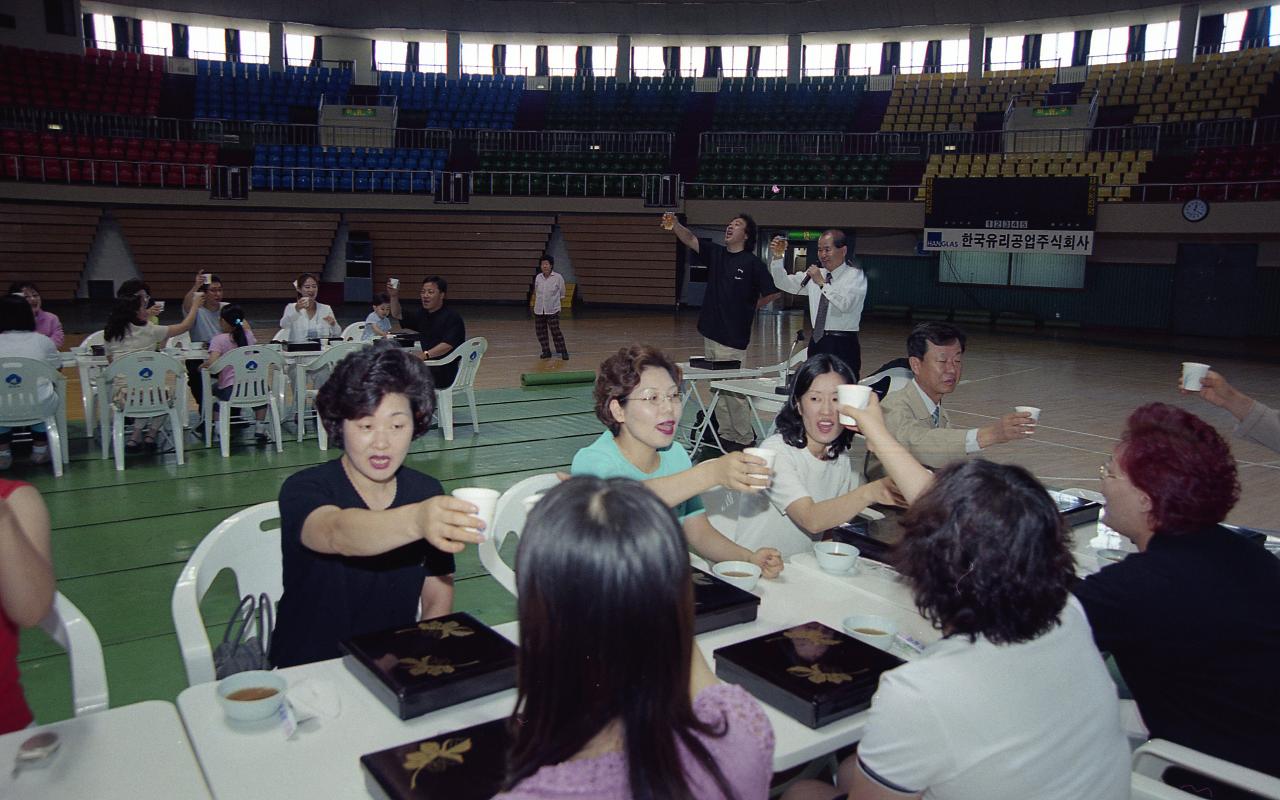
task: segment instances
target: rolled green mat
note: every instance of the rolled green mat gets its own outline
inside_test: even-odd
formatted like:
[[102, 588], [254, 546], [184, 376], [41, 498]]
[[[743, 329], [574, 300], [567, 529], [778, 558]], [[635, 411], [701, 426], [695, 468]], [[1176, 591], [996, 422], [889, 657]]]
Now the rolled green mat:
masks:
[[595, 379], [595, 371], [587, 370], [581, 371], [547, 372], [525, 373], [521, 375], [521, 386], [554, 385], [569, 384], [592, 383]]

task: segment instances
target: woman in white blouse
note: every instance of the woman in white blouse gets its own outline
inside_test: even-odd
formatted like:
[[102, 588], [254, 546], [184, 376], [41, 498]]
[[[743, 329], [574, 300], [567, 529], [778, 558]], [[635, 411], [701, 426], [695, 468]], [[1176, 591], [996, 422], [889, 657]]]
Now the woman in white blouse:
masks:
[[316, 276], [310, 273], [304, 273], [293, 283], [300, 298], [295, 302], [286, 306], [279, 326], [285, 334], [288, 342], [296, 343], [324, 337], [336, 337], [341, 335], [341, 330], [331, 307], [317, 301], [318, 283]]
[[810, 550], [814, 541], [825, 531], [846, 522], [872, 503], [899, 504], [903, 502], [888, 478], [864, 484], [847, 452], [854, 434], [838, 422], [837, 386], [855, 382], [853, 372], [839, 357], [821, 353], [808, 359], [798, 370], [790, 397], [775, 421], [778, 432], [762, 442], [761, 447], [775, 452], [772, 483], [764, 493], [739, 495], [739, 513], [734, 539], [748, 550], [764, 546], [775, 547], [786, 557]]

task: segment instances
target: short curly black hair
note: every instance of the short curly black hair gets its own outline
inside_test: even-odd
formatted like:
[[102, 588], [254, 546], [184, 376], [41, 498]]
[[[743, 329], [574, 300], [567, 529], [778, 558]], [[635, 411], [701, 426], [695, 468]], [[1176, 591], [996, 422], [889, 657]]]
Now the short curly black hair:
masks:
[[1074, 562], [1067, 544], [1067, 530], [1054, 502], [1043, 487], [1025, 468], [978, 459], [953, 463], [937, 472], [932, 487], [914, 502], [902, 520], [904, 534], [896, 553], [896, 567], [911, 584], [918, 611], [947, 635], [966, 636], [972, 641], [980, 635], [996, 645], [1030, 641], [1057, 626], [1074, 576]]
[[423, 363], [390, 341], [379, 341], [354, 352], [338, 362], [330, 376], [319, 389], [315, 403], [318, 416], [332, 442], [338, 447], [342, 447], [342, 422], [373, 415], [385, 396], [395, 393], [405, 394], [409, 401], [414, 422], [413, 439], [425, 434], [435, 408], [434, 387], [429, 370]]

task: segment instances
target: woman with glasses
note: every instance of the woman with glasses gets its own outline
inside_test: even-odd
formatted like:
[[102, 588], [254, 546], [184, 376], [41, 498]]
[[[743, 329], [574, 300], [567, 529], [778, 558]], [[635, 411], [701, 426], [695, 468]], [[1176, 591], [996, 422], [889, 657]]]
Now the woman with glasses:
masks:
[[1240, 495], [1236, 462], [1226, 441], [1212, 426], [1188, 412], [1163, 403], [1152, 403], [1134, 410], [1110, 459], [1101, 467], [1101, 489], [1106, 499], [1106, 524], [1135, 543], [1138, 551], [1090, 576], [1072, 588], [1087, 612], [1098, 648], [1112, 654], [1151, 735], [1280, 777], [1280, 686], [1275, 679], [1280, 665], [1280, 562], [1255, 542], [1220, 525]]
[[735, 540], [747, 547], [769, 545], [777, 548], [785, 557], [810, 550], [815, 539], [825, 531], [846, 522], [873, 503], [898, 504], [902, 502], [892, 482], [886, 478], [864, 484], [847, 451], [855, 434], [838, 423], [837, 386], [855, 383], [855, 374], [839, 357], [824, 353], [811, 357], [797, 371], [791, 395], [776, 418], [777, 432], [763, 441], [760, 447], [775, 452], [773, 483], [762, 493], [741, 496]]
[[781, 553], [770, 546], [752, 551], [729, 540], [709, 523], [699, 494], [720, 485], [735, 491], [759, 491], [767, 485], [769, 472], [761, 458], [736, 453], [694, 465], [682, 447], [674, 441], [684, 399], [679, 388], [680, 374], [676, 365], [654, 347], [636, 345], [621, 350], [601, 363], [594, 391], [596, 416], [609, 428], [594, 443], [576, 453], [571, 470], [574, 475], [585, 474], [603, 478], [624, 477], [642, 481], [677, 512], [692, 550], [709, 561], [744, 560], [759, 565], [765, 577], [775, 577], [782, 569]]

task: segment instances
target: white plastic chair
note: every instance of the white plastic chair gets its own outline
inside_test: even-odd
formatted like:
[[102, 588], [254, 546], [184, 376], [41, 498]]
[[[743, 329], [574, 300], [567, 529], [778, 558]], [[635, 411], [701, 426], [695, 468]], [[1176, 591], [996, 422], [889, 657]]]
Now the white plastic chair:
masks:
[[60, 592], [56, 592], [53, 608], [40, 624], [45, 633], [67, 652], [70, 663], [72, 698], [75, 717], [108, 709], [108, 686], [101, 643], [95, 629], [78, 608]]
[[200, 602], [219, 573], [226, 568], [235, 574], [238, 596], [266, 594], [277, 603], [283, 592], [281, 547], [278, 503], [273, 501], [252, 506], [232, 515], [216, 526], [194, 551], [180, 575], [173, 592], [171, 606], [175, 629], [189, 685], [213, 681], [215, 677], [211, 643], [200, 608]]
[[[51, 464], [56, 477], [62, 477], [66, 454], [62, 439], [66, 431], [66, 379], [60, 371], [43, 361], [14, 357], [2, 357], [0, 361], [0, 425], [7, 427], [28, 426], [43, 423], [47, 428]], [[47, 382], [52, 386], [53, 397], [47, 400], [40, 400], [40, 386], [42, 382]]]
[[[306, 383], [310, 384], [317, 375], [331, 371], [337, 363], [355, 351], [370, 343], [357, 340], [343, 342], [332, 345], [320, 356], [305, 367], [303, 378]], [[308, 416], [315, 416], [314, 411], [307, 412], [308, 403], [313, 405], [321, 383], [305, 390], [302, 401], [296, 410], [297, 441], [301, 443], [305, 434], [305, 423]], [[327, 432], [317, 418], [316, 425], [319, 449], [327, 452], [328, 446]]]
[[500, 552], [507, 535], [514, 535], [518, 538], [524, 526], [527, 513], [523, 502], [529, 496], [547, 491], [559, 484], [560, 479], [554, 472], [526, 478], [518, 482], [503, 493], [496, 503], [493, 526], [486, 534], [485, 541], [478, 545], [479, 558], [486, 570], [514, 597], [517, 593], [516, 581], [514, 571], [501, 559]]
[[[184, 464], [184, 428], [185, 406], [178, 400], [186, 394], [177, 390], [185, 385], [186, 373], [182, 364], [167, 354], [146, 351], [127, 354], [117, 359], [103, 372], [99, 388], [104, 414], [102, 421], [102, 457], [107, 458], [107, 425], [110, 424], [110, 436], [117, 472], [125, 468], [124, 434], [126, 418], [147, 419], [158, 417], [168, 417], [178, 465]], [[115, 387], [117, 377], [124, 382], [119, 391]]]
[[440, 425], [446, 440], [452, 441], [454, 437], [453, 426], [454, 392], [464, 392], [470, 408], [473, 431], [479, 433], [477, 410], [474, 391], [474, 384], [483, 354], [487, 351], [488, 342], [484, 337], [475, 337], [468, 340], [441, 359], [424, 361], [428, 367], [438, 367], [455, 361], [459, 362], [458, 371], [452, 384], [448, 387], [436, 387], [436, 396]]
[[[219, 357], [211, 369], [202, 370], [202, 387], [206, 410], [216, 401], [221, 455], [226, 459], [230, 454], [231, 410], [241, 408], [251, 409], [266, 405], [277, 452], [282, 452], [280, 397], [284, 394], [286, 364], [282, 355], [275, 349], [259, 345], [251, 345], [231, 350]], [[234, 373], [230, 400], [215, 399], [212, 390], [215, 374], [230, 366]], [[205, 447], [211, 446], [213, 423], [211, 415], [205, 414]]]
[[[1161, 777], [1167, 768], [1177, 766], [1269, 800], [1280, 800], [1280, 778], [1262, 773], [1166, 740], [1152, 739], [1137, 749], [1133, 755], [1133, 770], [1137, 786], [1139, 777], [1147, 778], [1150, 782], [1142, 782], [1145, 789], [1156, 790], [1151, 784], [1162, 784]], [[1148, 794], [1154, 798], [1185, 798], [1198, 796], [1170, 787], [1163, 787], [1179, 794]]]
[[95, 416], [97, 412], [98, 386], [101, 369], [90, 364], [89, 360], [93, 358], [92, 346], [105, 346], [105, 338], [104, 331], [100, 330], [90, 334], [77, 346], [71, 349], [76, 356], [77, 370], [79, 375], [86, 431], [90, 436], [95, 430]]
[[288, 331], [285, 329], [279, 329], [272, 337], [270, 341], [273, 342], [282, 342], [280, 343], [288, 342]]
[[360, 342], [364, 340], [365, 333], [369, 323], [361, 321], [346, 326], [342, 332], [341, 337], [344, 341], [351, 342]]

